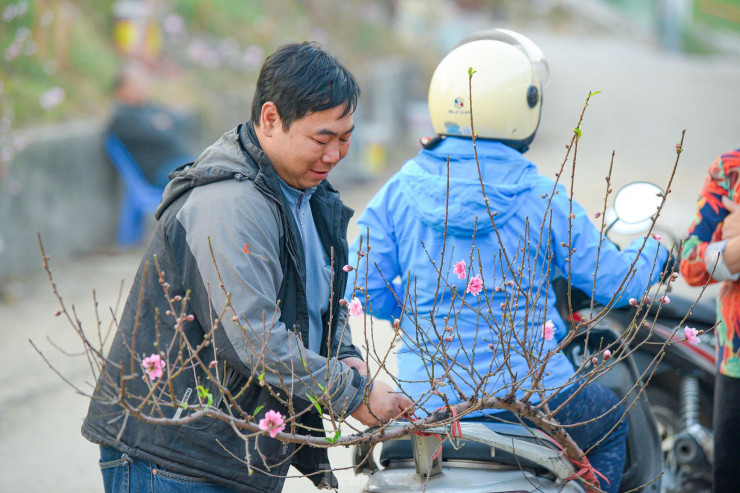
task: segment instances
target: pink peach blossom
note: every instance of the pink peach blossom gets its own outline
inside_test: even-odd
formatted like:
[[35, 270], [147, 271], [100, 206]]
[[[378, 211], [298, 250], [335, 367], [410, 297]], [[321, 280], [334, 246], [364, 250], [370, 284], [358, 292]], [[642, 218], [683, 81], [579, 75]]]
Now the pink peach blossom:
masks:
[[150, 356], [143, 359], [142, 364], [147, 374], [151, 380], [155, 380], [163, 376], [163, 370], [166, 364], [159, 354], [151, 354]]
[[543, 326], [543, 335], [545, 340], [549, 341], [553, 339], [554, 337], [555, 327], [554, 323], [550, 320], [547, 320]]
[[466, 275], [466, 264], [465, 260], [461, 260], [457, 262], [456, 261], [455, 265], [453, 269], [453, 273], [457, 275], [458, 279], [465, 279]]
[[482, 291], [483, 287], [482, 281], [479, 274], [470, 279], [466, 291], [476, 296]]
[[698, 330], [687, 326], [687, 327], [684, 328], [684, 334], [687, 341], [691, 344], [695, 345], [699, 344], [700, 340], [698, 336]]
[[273, 438], [279, 433], [285, 429], [285, 423], [283, 417], [281, 413], [273, 410], [266, 411], [266, 413], [264, 418], [259, 421], [259, 427], [261, 430], [268, 431], [269, 435]]
[[361, 303], [359, 299], [355, 297], [348, 303], [350, 315], [355, 318], [360, 317], [363, 312], [363, 308]]

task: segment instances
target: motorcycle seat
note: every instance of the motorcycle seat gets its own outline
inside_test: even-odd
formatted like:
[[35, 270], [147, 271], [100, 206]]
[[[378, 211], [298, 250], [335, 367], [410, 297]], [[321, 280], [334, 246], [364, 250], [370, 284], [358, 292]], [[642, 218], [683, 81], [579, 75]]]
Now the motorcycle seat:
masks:
[[[489, 463], [533, 470], [540, 470], [544, 474], [548, 472], [535, 463], [504, 450], [495, 449], [489, 445], [469, 440], [457, 440], [454, 444], [448, 439], [444, 439], [441, 455], [443, 462], [461, 461]], [[504, 423], [496, 423], [486, 422], [487, 426], [498, 434], [532, 442], [550, 447], [554, 450], [559, 450], [542, 431], [521, 425]], [[389, 467], [395, 462], [413, 460], [412, 442], [406, 439], [384, 441], [380, 454], [380, 464], [384, 467]]]

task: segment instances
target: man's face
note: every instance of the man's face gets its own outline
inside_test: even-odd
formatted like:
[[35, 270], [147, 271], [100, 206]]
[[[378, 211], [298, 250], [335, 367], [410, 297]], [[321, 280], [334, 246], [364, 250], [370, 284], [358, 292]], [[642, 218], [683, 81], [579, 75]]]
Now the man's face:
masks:
[[288, 131], [284, 131], [279, 117], [267, 123], [263, 120], [261, 127], [268, 126], [269, 142], [263, 143], [263, 148], [279, 176], [289, 185], [298, 189], [304, 189], [316, 186], [325, 179], [334, 167], [347, 153], [349, 149], [351, 136], [354, 126], [352, 114], [341, 116], [345, 109], [344, 104], [330, 109], [311, 113], [292, 123]]

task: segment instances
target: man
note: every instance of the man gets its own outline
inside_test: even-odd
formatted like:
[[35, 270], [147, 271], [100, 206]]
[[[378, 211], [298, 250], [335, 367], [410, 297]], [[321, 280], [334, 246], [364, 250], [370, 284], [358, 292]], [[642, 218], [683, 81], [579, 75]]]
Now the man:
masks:
[[186, 112], [178, 112], [164, 106], [154, 103], [151, 99], [152, 86], [154, 82], [148, 68], [139, 62], [129, 61], [122, 69], [116, 81], [115, 103], [108, 129], [120, 139], [137, 163], [148, 182], [164, 189], [169, 180], [168, 175], [176, 167], [193, 160], [190, 140], [192, 136], [192, 119]]
[[194, 164], [175, 172], [156, 214], [159, 222], [143, 258], [83, 427], [82, 435], [101, 446], [101, 468], [108, 493], [129, 482], [133, 491], [262, 492], [280, 491], [291, 463], [320, 487], [336, 487], [325, 450], [302, 447], [242, 429], [238, 435], [230, 421], [202, 417], [202, 408], [214, 408], [238, 423], [249, 420], [274, 436], [286, 424], [285, 432], [324, 436], [318, 408], [341, 419], [350, 414], [367, 426], [399, 416], [412, 403], [380, 382], [368, 383], [365, 366], [346, 329], [346, 308], [339, 303], [346, 284], [346, 227], [351, 213], [325, 178], [347, 153], [354, 127], [353, 116], [360, 90], [353, 77], [335, 58], [313, 43], [284, 45], [266, 59], [257, 81], [250, 122], [240, 125], [203, 152]]
[[[568, 200], [566, 189], [544, 176], [523, 155], [534, 138], [539, 122], [547, 65], [541, 50], [527, 38], [511, 31], [493, 30], [477, 33], [462, 42], [438, 64], [429, 86], [429, 107], [436, 136], [380, 189], [357, 221], [369, 251], [362, 259], [355, 254], [360, 237], [351, 248], [350, 265], [357, 265], [361, 295], [351, 286], [346, 296], [364, 298], [373, 316], [395, 320], [402, 330], [404, 347], [398, 350], [399, 387], [419, 403], [418, 414], [471, 399], [476, 403], [489, 396], [525, 398], [535, 405], [548, 398], [549, 406], [562, 424], [587, 423], [567, 430], [597, 470], [609, 479], [600, 485], [607, 492], [617, 492], [625, 462], [626, 423], [616, 395], [597, 382], [582, 387], [565, 355], [559, 352], [555, 329], [567, 330], [555, 306], [555, 293], [550, 283], [552, 274], [558, 267], [577, 288], [592, 294], [599, 303], [626, 304], [630, 297], [641, 298], [650, 283], [657, 281], [669, 254], [651, 238], [640, 252], [641, 239], [622, 251], [602, 238], [581, 206]], [[485, 410], [502, 419], [515, 420], [513, 415]], [[476, 116], [471, 129], [471, 111]]]
[[721, 493], [737, 491], [740, 480], [740, 448], [738, 444], [740, 429], [740, 361], [737, 354], [740, 349], [740, 283], [740, 206], [737, 202], [740, 192], [740, 149], [733, 149], [717, 157], [709, 168], [682, 253], [681, 273], [690, 286], [703, 286], [708, 283], [723, 282], [717, 301], [718, 324], [715, 330], [717, 375], [715, 380], [713, 416], [714, 438], [713, 491]]

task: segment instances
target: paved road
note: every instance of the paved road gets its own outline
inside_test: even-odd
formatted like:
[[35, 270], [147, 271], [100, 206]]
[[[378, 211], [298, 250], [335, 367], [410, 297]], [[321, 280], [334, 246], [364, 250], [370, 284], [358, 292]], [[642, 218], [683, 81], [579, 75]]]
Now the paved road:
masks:
[[[554, 173], [563, 159], [565, 149], [588, 91], [602, 91], [592, 101], [585, 118], [577, 163], [576, 196], [588, 210], [600, 210], [605, 177], [612, 151], [616, 152], [614, 178], [615, 187], [633, 180], [649, 180], [663, 185], [675, 159], [675, 145], [686, 128], [684, 149], [663, 227], [680, 235], [688, 223], [707, 165], [717, 153], [739, 145], [740, 121], [736, 115], [740, 82], [740, 63], [729, 57], [704, 58], [667, 55], [643, 42], [591, 32], [565, 35], [532, 28], [523, 31], [543, 48], [550, 62], [552, 78], [545, 94], [545, 108], [539, 136], [528, 156], [546, 173]], [[98, 451], [79, 436], [79, 427], [88, 402], [64, 385], [42, 361], [27, 341], [31, 339], [52, 359], [53, 365], [82, 390], [89, 390], [89, 371], [73, 332], [60, 318], [54, 318], [57, 307], [47, 282], [40, 276], [25, 283], [22, 297], [14, 303], [0, 304], [0, 360], [5, 364], [0, 374], [0, 491], [76, 493], [102, 490], [95, 464]], [[114, 306], [122, 280], [126, 291], [141, 252], [92, 255], [53, 268], [65, 301], [76, 306], [79, 318], [88, 330], [96, 330], [91, 293], [95, 288], [102, 319], [108, 321], [108, 307]], [[374, 182], [363, 187], [345, 190], [344, 197], [355, 209], [360, 209], [380, 183]], [[339, 473], [343, 491], [358, 492], [362, 481], [347, 471]], [[338, 465], [348, 465], [347, 451], [339, 450], [334, 453]], [[286, 491], [309, 486], [304, 479], [291, 480]], [[72, 356], [62, 355], [52, 342]], [[48, 245], [49, 254], [54, 255], [53, 245]]]

